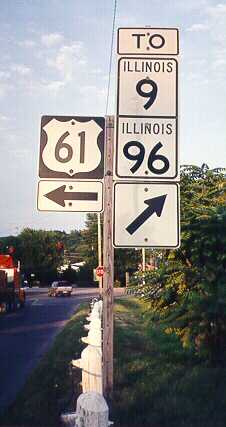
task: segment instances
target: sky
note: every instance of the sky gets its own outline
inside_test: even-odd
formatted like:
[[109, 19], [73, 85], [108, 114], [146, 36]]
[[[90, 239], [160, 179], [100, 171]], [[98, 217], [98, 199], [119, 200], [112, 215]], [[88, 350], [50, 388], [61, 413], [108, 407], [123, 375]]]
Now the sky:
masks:
[[[38, 212], [36, 206], [41, 115], [104, 116], [106, 112], [107, 89], [114, 3], [112, 0], [1, 0], [0, 29], [0, 138], [0, 236], [19, 234], [23, 228], [70, 230], [84, 227], [85, 214], [77, 213], [47, 212]], [[201, 165], [206, 162], [210, 167], [224, 167], [226, 131], [225, 109], [226, 97], [226, 3], [213, 0], [138, 0], [118, 0], [117, 5], [109, 104], [107, 114], [115, 114], [116, 84], [116, 31], [118, 27], [179, 27], [180, 37], [179, 80], [179, 109], [180, 123], [179, 127], [180, 163]]]

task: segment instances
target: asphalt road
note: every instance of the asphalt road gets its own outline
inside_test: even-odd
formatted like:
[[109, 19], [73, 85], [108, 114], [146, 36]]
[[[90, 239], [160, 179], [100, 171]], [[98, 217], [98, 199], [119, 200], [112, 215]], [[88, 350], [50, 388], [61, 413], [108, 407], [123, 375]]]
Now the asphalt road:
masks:
[[[24, 384], [28, 376], [48, 349], [56, 336], [77, 309], [80, 303], [98, 294], [98, 289], [85, 289], [75, 289], [71, 297], [65, 297], [51, 298], [47, 296], [47, 289], [43, 290], [35, 289], [28, 291], [26, 304], [25, 308], [13, 313], [7, 314], [0, 316], [0, 411], [7, 407], [15, 398], [18, 392]], [[116, 293], [121, 293], [118, 289]]]

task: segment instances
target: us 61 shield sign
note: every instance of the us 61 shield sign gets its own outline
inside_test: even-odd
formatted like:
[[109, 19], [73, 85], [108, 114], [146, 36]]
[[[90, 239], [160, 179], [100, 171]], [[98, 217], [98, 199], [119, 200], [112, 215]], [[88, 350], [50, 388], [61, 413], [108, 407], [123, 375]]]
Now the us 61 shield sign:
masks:
[[101, 117], [86, 117], [64, 116], [43, 116], [41, 123], [40, 155], [39, 170], [39, 174], [40, 178], [59, 178], [63, 179], [67, 178], [78, 179], [102, 179], [104, 174], [104, 136], [105, 120]]

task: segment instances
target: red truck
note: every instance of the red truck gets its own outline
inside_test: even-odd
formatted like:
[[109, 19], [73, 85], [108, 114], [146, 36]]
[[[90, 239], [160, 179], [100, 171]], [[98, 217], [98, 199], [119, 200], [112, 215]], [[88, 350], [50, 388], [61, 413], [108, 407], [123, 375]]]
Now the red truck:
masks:
[[19, 263], [15, 263], [11, 255], [0, 255], [0, 312], [6, 312], [13, 311], [24, 306], [25, 302], [25, 291], [21, 287], [20, 268]]

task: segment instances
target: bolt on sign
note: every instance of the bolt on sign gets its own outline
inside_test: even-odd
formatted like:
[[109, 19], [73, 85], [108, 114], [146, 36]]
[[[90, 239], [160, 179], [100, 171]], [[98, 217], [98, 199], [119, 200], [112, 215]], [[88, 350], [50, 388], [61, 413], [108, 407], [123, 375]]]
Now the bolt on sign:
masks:
[[[118, 28], [118, 35], [117, 48], [118, 56], [117, 102], [114, 170], [114, 180], [118, 182], [115, 188], [114, 225], [114, 247], [144, 246], [151, 247], [179, 247], [179, 214], [179, 189], [172, 191], [167, 185], [167, 193], [160, 184], [179, 181], [178, 148], [178, 65], [179, 41], [178, 30], [174, 28]], [[124, 233], [116, 200], [120, 200], [120, 193], [125, 195], [125, 188], [124, 181], [129, 181], [130, 185], [127, 189], [132, 197], [140, 201], [133, 205], [134, 222], [143, 210], [141, 204], [146, 203], [143, 197], [143, 187], [148, 188], [149, 192], [154, 192], [156, 200], [167, 200], [162, 206], [161, 214], [154, 210], [139, 227], [139, 231], [135, 230], [132, 237], [128, 241], [127, 230], [128, 225], [124, 224]], [[176, 220], [177, 226], [173, 225], [174, 237], [169, 241], [166, 236], [164, 245], [164, 238], [157, 241], [147, 237], [149, 223], [153, 233], [152, 224], [158, 222], [162, 224], [162, 228], [166, 230], [167, 218], [163, 212], [168, 211], [168, 225], [172, 224], [170, 219], [169, 210], [173, 203], [177, 203], [177, 209], [173, 210]], [[128, 209], [128, 216], [125, 212], [125, 218], [130, 216], [129, 209], [131, 204], [127, 203]], [[145, 232], [142, 239], [141, 234], [145, 227]], [[150, 211], [154, 202], [150, 202]], [[151, 183], [156, 184], [150, 189]], [[131, 189], [134, 184], [134, 191]], [[138, 182], [143, 185], [138, 186]]]
[[104, 139], [105, 119], [101, 117], [47, 116], [43, 116], [41, 122], [40, 154], [39, 161], [39, 176], [42, 180], [39, 182], [38, 191], [38, 209], [46, 211], [95, 212], [101, 212], [103, 209], [103, 190], [104, 164]]

